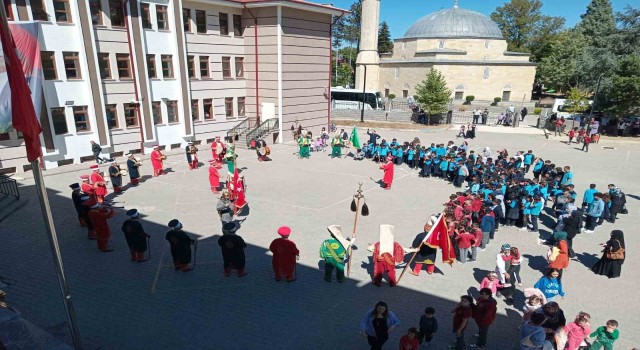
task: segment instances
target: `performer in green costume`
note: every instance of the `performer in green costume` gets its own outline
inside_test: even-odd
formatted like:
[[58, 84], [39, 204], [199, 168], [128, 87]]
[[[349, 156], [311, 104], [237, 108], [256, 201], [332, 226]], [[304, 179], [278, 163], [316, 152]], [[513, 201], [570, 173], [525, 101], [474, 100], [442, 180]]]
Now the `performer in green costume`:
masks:
[[333, 270], [335, 269], [338, 282], [344, 282], [344, 277], [345, 261], [347, 257], [347, 252], [350, 246], [355, 243], [355, 238], [349, 240], [344, 237], [340, 225], [333, 225], [326, 227], [330, 233], [332, 238], [325, 240], [320, 247], [320, 257], [325, 260], [325, 271], [324, 278], [326, 282], [331, 282]]

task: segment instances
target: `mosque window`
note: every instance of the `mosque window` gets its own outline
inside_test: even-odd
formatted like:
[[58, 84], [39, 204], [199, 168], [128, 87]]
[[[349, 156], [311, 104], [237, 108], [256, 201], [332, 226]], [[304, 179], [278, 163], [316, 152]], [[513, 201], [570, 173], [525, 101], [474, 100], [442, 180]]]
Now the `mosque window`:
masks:
[[394, 71], [394, 77], [395, 79], [399, 79], [400, 75], [400, 73], [399, 68], [395, 68]]
[[445, 47], [445, 41], [439, 41], [439, 45], [438, 48], [440, 49], [444, 49]]
[[484, 70], [483, 75], [483, 79], [489, 79], [490, 75], [490, 69], [489, 67], [485, 67]]

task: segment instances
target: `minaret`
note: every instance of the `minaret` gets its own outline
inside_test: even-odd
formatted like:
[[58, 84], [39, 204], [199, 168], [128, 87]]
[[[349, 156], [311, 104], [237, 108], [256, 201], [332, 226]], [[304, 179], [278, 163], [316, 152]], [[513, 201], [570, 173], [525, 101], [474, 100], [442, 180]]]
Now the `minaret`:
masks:
[[356, 89], [363, 89], [364, 67], [357, 65], [362, 64], [366, 64], [367, 68], [366, 90], [379, 90], [379, 56], [377, 50], [380, 7], [380, 0], [362, 0], [361, 21], [360, 50], [357, 57], [356, 65]]

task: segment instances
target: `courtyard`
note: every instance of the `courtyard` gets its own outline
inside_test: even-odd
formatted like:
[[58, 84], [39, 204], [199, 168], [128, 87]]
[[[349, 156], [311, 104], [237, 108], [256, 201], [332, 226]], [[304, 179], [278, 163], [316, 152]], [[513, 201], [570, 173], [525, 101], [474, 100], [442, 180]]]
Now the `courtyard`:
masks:
[[[385, 301], [401, 320], [401, 326], [393, 332], [385, 348], [394, 348], [408, 327], [416, 326], [425, 307], [434, 306], [440, 326], [431, 349], [445, 349], [451, 341], [451, 310], [462, 294], [476, 295], [480, 280], [495, 267], [495, 258], [503, 242], [519, 247], [525, 258], [522, 269], [523, 287], [517, 290], [515, 306], [509, 306], [498, 298], [498, 318], [489, 331], [489, 349], [517, 349], [523, 297], [522, 289], [533, 285], [540, 278], [548, 248], [537, 244], [538, 235], [503, 226], [485, 252], [480, 252], [477, 263], [437, 264], [437, 274], [404, 275], [398, 287], [375, 287], [371, 282], [372, 266], [366, 244], [378, 242], [379, 224], [394, 224], [396, 241], [408, 248], [431, 214], [438, 213], [455, 188], [443, 180], [418, 178], [417, 172], [404, 165], [396, 167], [392, 191], [383, 191], [377, 182], [383, 174], [372, 161], [355, 161], [350, 157], [331, 159], [328, 152], [311, 153], [311, 159], [298, 160], [294, 144], [272, 145], [271, 162], [258, 162], [254, 151], [239, 150], [238, 165], [246, 178], [248, 207], [243, 214], [239, 234], [247, 241], [247, 277], [224, 277], [217, 239], [221, 234], [221, 225], [215, 208], [218, 198], [210, 192], [206, 166], [189, 172], [183, 152], [170, 153], [165, 166], [169, 174], [152, 179], [150, 161], [145, 160], [142, 172], [144, 183], [114, 198], [126, 209], [135, 208], [143, 215], [142, 224], [150, 237], [151, 260], [132, 264], [120, 226], [126, 217], [122, 208], [110, 222], [113, 253], [101, 254], [77, 222], [68, 186], [90, 171], [85, 167], [58, 169], [45, 177], [81, 335], [86, 349], [367, 349], [366, 340], [357, 333], [360, 317], [379, 300]], [[638, 143], [604, 138], [586, 153], [564, 143], [565, 138], [546, 138], [539, 133], [494, 132], [491, 127], [480, 127], [477, 138], [467, 142], [477, 153], [483, 148], [532, 151], [535, 155], [572, 168], [579, 201], [591, 182], [604, 191], [608, 183], [616, 183], [627, 195], [628, 215], [621, 215], [615, 225], [606, 223], [593, 234], [582, 233], [573, 242], [578, 258], [572, 260], [562, 279], [567, 298], [558, 302], [570, 322], [578, 311], [590, 312], [594, 329], [610, 319], [619, 320], [621, 337], [615, 348], [628, 349], [640, 343], [640, 336], [633, 331], [640, 322], [640, 313], [632, 312], [637, 285], [640, 244], [634, 239], [640, 194], [636, 176], [640, 171]], [[0, 274], [8, 285], [9, 303], [35, 324], [70, 344], [58, 287], [32, 179], [21, 181], [22, 200], [30, 203], [1, 222]], [[318, 253], [321, 242], [329, 237], [326, 226], [339, 223], [346, 236], [351, 236], [354, 218], [349, 205], [360, 183], [371, 215], [358, 218], [357, 235], [350, 275], [345, 283], [325, 282]], [[268, 247], [282, 224], [292, 227], [291, 239], [297, 244], [301, 253], [297, 268], [297, 282], [274, 282]], [[199, 240], [196, 269], [190, 273], [174, 272], [168, 245], [164, 238], [169, 220], [179, 218], [186, 232]], [[601, 247], [614, 227], [625, 231], [628, 255], [621, 278], [611, 280], [588, 271], [599, 257]], [[377, 130], [384, 140], [410, 141], [417, 136], [422, 144], [456, 142], [456, 128], [442, 131]], [[208, 145], [200, 146], [199, 159], [205, 162], [210, 156]], [[548, 215], [542, 221], [540, 237], [550, 234]], [[470, 345], [477, 327], [473, 321], [465, 334]], [[367, 141], [366, 130], [359, 130], [361, 142]]]

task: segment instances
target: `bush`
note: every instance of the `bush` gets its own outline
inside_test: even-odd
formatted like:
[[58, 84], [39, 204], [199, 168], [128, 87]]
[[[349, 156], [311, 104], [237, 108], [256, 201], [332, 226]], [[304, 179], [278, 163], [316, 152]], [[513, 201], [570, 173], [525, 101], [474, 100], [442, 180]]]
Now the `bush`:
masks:
[[533, 112], [534, 115], [538, 115], [541, 114], [542, 110], [541, 108], [535, 108]]
[[467, 103], [468, 101], [469, 105], [471, 102], [475, 100], [475, 96], [471, 95], [469, 95], [465, 97]]
[[396, 95], [394, 94], [389, 94], [388, 97], [389, 100], [392, 100], [396, 98]]
[[501, 100], [501, 97], [495, 97], [494, 99], [494, 103], [496, 104], [500, 102], [501, 102], [502, 98]]
[[463, 105], [462, 105], [457, 109], [462, 112], [463, 112], [467, 110], [467, 108]]

